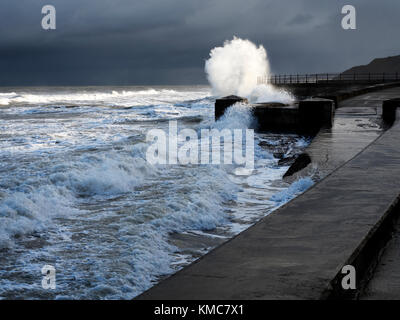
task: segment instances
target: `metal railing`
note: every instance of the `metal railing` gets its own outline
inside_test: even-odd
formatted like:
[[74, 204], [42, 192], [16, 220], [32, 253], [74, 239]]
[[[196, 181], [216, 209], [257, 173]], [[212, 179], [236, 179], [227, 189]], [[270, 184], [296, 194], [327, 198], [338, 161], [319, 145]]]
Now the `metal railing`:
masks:
[[387, 82], [400, 81], [400, 74], [396, 72], [397, 73], [344, 73], [336, 73], [314, 74], [289, 74], [264, 76], [257, 79], [258, 84], [286, 84], [321, 83], [331, 82], [364, 83], [380, 83]]

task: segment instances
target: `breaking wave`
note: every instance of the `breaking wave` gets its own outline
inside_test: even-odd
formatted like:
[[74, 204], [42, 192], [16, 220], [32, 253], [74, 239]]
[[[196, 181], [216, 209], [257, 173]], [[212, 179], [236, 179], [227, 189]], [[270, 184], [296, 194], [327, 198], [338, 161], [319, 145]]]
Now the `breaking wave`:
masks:
[[235, 37], [231, 40], [225, 41], [223, 47], [217, 47], [211, 50], [209, 59], [205, 62], [205, 71], [213, 92], [217, 96], [237, 95], [243, 97], [249, 98], [251, 102], [280, 102], [287, 103], [293, 101], [293, 97], [286, 91], [280, 90], [269, 84], [259, 84], [257, 79], [270, 76], [270, 66], [265, 48], [261, 45], [257, 47], [255, 44], [250, 41]]

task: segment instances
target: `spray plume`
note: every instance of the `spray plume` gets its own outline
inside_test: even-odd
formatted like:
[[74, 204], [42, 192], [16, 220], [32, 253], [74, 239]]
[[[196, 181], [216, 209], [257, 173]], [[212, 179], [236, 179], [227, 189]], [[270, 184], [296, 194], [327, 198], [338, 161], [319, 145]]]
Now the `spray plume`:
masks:
[[270, 75], [270, 68], [266, 50], [262, 45], [257, 46], [250, 41], [235, 37], [231, 40], [225, 41], [223, 47], [217, 47], [211, 50], [209, 59], [205, 62], [205, 70], [209, 82], [212, 87], [213, 94], [220, 97], [232, 94], [248, 98], [251, 102], [282, 102], [286, 103], [293, 100], [290, 94], [282, 90], [279, 90], [269, 84], [257, 84], [258, 78]]

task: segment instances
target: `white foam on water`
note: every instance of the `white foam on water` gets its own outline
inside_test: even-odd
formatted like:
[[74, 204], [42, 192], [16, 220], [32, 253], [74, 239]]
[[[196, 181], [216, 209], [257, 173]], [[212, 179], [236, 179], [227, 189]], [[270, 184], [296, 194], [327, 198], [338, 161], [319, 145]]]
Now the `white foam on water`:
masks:
[[74, 207], [72, 197], [66, 190], [52, 188], [51, 186], [45, 185], [29, 192], [23, 192], [17, 191], [3, 196], [0, 202], [0, 249], [5, 248], [10, 248], [14, 246], [13, 236], [19, 236], [46, 229], [52, 218], [62, 216], [66, 214], [70, 215], [75, 214], [80, 211]]
[[64, 168], [63, 172], [58, 172], [54, 173], [49, 176], [50, 180], [55, 186], [64, 187], [72, 191], [75, 195], [80, 197], [99, 196], [107, 196], [119, 195], [124, 193], [133, 192], [135, 187], [141, 183], [146, 175], [152, 174], [147, 167], [147, 163], [142, 158], [124, 159], [115, 159], [103, 156], [101, 157], [94, 157], [87, 159], [82, 159], [79, 164], [79, 168]]
[[247, 104], [241, 103], [236, 103], [225, 110], [224, 114], [212, 125], [213, 128], [221, 130], [222, 129], [245, 129], [253, 127], [254, 121], [255, 121], [252, 115], [251, 110], [252, 112], [252, 107]]
[[106, 90], [109, 92], [90, 90], [83, 90], [76, 92], [69, 92], [61, 93], [57, 92], [51, 93], [44, 93], [40, 92], [36, 93], [21, 92], [17, 93], [16, 92], [0, 93], [0, 105], [21, 104], [53, 104], [57, 103], [68, 104], [93, 105], [101, 104], [111, 106], [136, 106], [161, 103], [166, 102], [174, 102], [181, 101], [185, 99], [189, 100], [193, 100], [202, 98], [210, 92], [207, 89], [195, 91], [183, 91], [168, 89], [162, 89], [158, 90], [153, 88], [144, 90]]
[[11, 92], [7, 93], [0, 93], [0, 105], [8, 105], [12, 99], [18, 97], [18, 95], [14, 92]]
[[285, 90], [274, 87], [271, 85], [263, 84], [259, 84], [255, 87], [251, 93], [248, 97], [250, 101], [255, 103], [272, 102], [277, 102], [287, 104], [292, 104], [295, 99], [292, 94]]
[[270, 200], [283, 204], [289, 201], [299, 194], [304, 192], [311, 187], [314, 183], [314, 182], [311, 178], [307, 177], [298, 180], [292, 183], [289, 188], [286, 189], [272, 196]]
[[[145, 133], [152, 128], [168, 129], [168, 118], [178, 119], [178, 128], [190, 127], [198, 132], [203, 128], [216, 128], [247, 129], [253, 121], [249, 107], [239, 104], [232, 106], [218, 122], [213, 121], [213, 102], [208, 89], [158, 90], [158, 94], [151, 89], [135, 94], [119, 90], [117, 95], [105, 89], [104, 96], [87, 97], [85, 104], [72, 109], [64, 106], [84, 97], [79, 87], [75, 92], [47, 94], [16, 90], [1, 98], [14, 99], [4, 110], [12, 119], [0, 119], [2, 128], [0, 145], [0, 297], [43, 298], [40, 282], [31, 284], [21, 274], [36, 277], [44, 264], [54, 264], [57, 270], [57, 289], [44, 298], [130, 299], [153, 285], [161, 277], [172, 273], [197, 257], [184, 251], [169, 239], [171, 234], [194, 232], [201, 236], [228, 238], [246, 228], [278, 206], [270, 197], [288, 187], [281, 180], [284, 170], [270, 152], [259, 145], [260, 137], [256, 134], [255, 149], [255, 171], [250, 177], [233, 176], [233, 166], [225, 165], [206, 166], [202, 165], [150, 165], [145, 157], [148, 144], [145, 140]], [[117, 108], [90, 107], [101, 99], [109, 99], [109, 103]], [[287, 145], [282, 136], [268, 140], [271, 145]], [[302, 149], [307, 143], [295, 137], [289, 144]], [[151, 97], [146, 105], [129, 109], [123, 107], [145, 101], [144, 95]], [[29, 105], [16, 105], [18, 97], [31, 101]], [[69, 115], [64, 118], [53, 114], [60, 112]], [[40, 244], [26, 246], [32, 239]], [[3, 266], [13, 264], [13, 272]], [[41, 105], [48, 103], [50, 98], [52, 105]]]

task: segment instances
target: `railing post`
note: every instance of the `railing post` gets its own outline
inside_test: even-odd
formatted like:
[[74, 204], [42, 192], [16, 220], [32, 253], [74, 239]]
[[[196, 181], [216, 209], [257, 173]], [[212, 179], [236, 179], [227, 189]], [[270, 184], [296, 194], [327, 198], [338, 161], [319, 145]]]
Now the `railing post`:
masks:
[[396, 81], [398, 81], [398, 72], [396, 72]]
[[385, 73], [383, 71], [383, 78], [382, 79], [384, 83], [385, 81]]
[[306, 74], [306, 83], [308, 83], [308, 74]]

